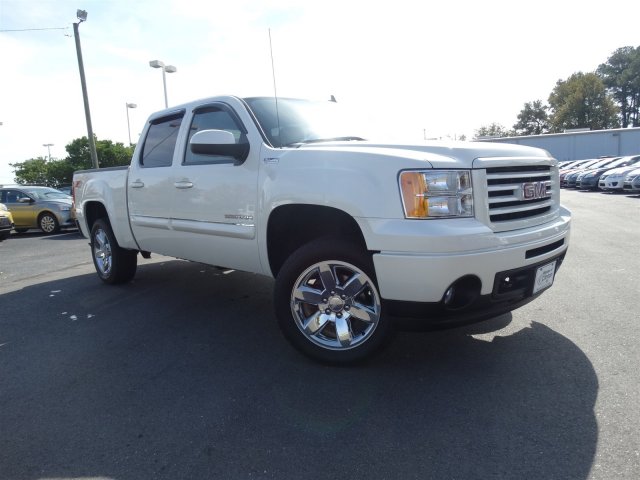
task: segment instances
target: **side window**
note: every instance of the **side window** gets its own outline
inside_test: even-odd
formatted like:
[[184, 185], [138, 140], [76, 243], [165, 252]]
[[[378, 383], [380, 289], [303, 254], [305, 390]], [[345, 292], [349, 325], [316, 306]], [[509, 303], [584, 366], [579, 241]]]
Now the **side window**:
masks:
[[231, 156], [215, 155], [205, 155], [192, 153], [190, 148], [189, 143], [193, 135], [199, 131], [204, 130], [223, 130], [233, 133], [236, 143], [242, 141], [246, 141], [246, 131], [238, 119], [224, 106], [208, 106], [196, 110], [190, 127], [183, 165], [187, 165], [227, 163], [234, 163], [235, 159]]
[[177, 138], [183, 116], [183, 112], [172, 116], [154, 120], [151, 125], [146, 136], [140, 158], [140, 164], [144, 167], [162, 167], [171, 166]]
[[13, 204], [17, 204], [19, 198], [27, 197], [27, 195], [17, 190], [6, 190], [4, 193], [5, 197], [2, 202], [2, 203]]

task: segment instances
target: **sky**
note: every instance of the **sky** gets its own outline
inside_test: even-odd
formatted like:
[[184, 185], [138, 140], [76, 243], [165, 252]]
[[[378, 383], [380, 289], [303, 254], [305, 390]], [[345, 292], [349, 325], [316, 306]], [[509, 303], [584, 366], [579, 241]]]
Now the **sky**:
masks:
[[[129, 130], [134, 144], [149, 114], [164, 108], [162, 72], [149, 66], [150, 60], [160, 60], [178, 70], [166, 75], [169, 106], [216, 95], [274, 95], [270, 35], [278, 96], [318, 99], [336, 98], [338, 102], [374, 121], [379, 135], [420, 143], [425, 138], [472, 138], [476, 129], [495, 122], [511, 128], [526, 101], [547, 100], [556, 83], [579, 71], [592, 72], [619, 47], [640, 45], [640, 34], [624, 20], [639, 18], [640, 2], [634, 0], [595, 2], [576, 0], [521, 2], [510, 0], [382, 1], [366, 0], [235, 0], [228, 2], [209, 0], [0, 0], [0, 185], [14, 182], [12, 164], [37, 157], [65, 158], [65, 145], [87, 133], [73, 29], [77, 8], [88, 11], [87, 19], [79, 28], [93, 130], [98, 138], [128, 144]], [[137, 109], [126, 109], [126, 103], [136, 103]]]

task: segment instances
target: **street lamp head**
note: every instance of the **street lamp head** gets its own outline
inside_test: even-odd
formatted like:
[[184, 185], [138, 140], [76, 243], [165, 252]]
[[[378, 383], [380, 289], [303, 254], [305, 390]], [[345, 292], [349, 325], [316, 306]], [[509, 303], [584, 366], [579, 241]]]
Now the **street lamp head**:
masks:
[[168, 65], [163, 69], [168, 73], [175, 73], [177, 70], [176, 66]]
[[164, 68], [165, 66], [163, 62], [159, 60], [153, 60], [149, 62], [149, 65], [154, 68]]
[[87, 11], [78, 9], [76, 14], [78, 19], [80, 23], [84, 21], [86, 21], [88, 13], [87, 15]]
[[127, 108], [137, 108], [137, 104], [133, 103], [126, 103]]

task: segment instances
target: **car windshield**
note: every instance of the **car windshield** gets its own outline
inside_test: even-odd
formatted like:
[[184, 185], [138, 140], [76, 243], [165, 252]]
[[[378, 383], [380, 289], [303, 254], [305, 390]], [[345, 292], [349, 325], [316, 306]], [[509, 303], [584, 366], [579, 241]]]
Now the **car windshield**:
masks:
[[271, 145], [275, 147], [295, 147], [304, 144], [331, 141], [347, 141], [364, 140], [358, 134], [355, 127], [349, 124], [348, 118], [337, 103], [331, 101], [317, 102], [305, 100], [282, 98], [276, 100], [272, 97], [254, 97], [244, 99]]
[[62, 199], [66, 199], [70, 198], [70, 196], [58, 190], [51, 188], [37, 188], [32, 189], [27, 189], [24, 191], [31, 196], [36, 199], [43, 200]]

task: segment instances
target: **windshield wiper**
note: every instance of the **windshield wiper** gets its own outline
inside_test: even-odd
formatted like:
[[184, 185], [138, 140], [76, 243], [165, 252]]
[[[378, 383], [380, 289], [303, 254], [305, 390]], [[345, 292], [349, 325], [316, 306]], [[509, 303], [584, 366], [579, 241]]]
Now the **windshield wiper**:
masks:
[[283, 146], [288, 147], [297, 147], [308, 144], [327, 142], [342, 141], [365, 141], [365, 139], [360, 137], [354, 136], [345, 136], [341, 137], [323, 138], [311, 139], [307, 139], [297, 142], [293, 142]]

